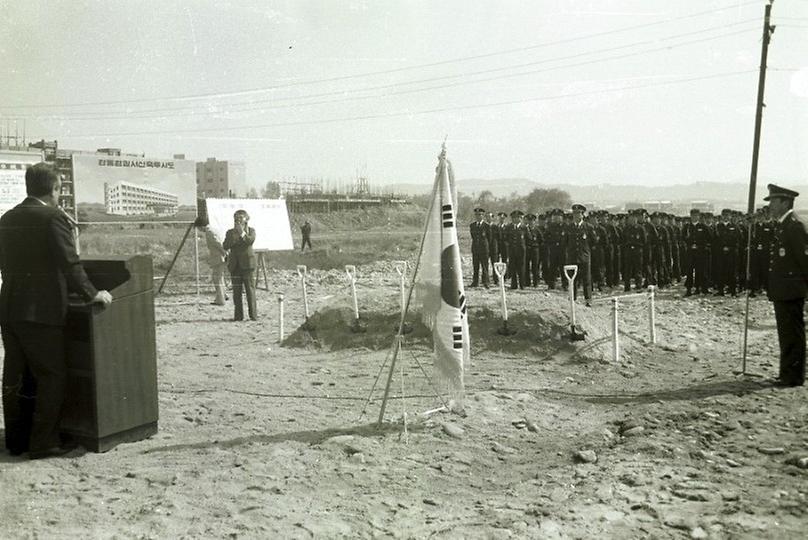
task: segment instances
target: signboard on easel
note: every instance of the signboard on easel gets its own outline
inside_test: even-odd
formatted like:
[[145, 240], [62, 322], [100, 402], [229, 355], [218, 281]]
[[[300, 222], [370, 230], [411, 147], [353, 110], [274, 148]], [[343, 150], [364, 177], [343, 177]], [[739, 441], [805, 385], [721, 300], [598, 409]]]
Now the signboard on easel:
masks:
[[256, 239], [253, 246], [255, 252], [293, 250], [294, 246], [286, 203], [285, 199], [219, 199], [207, 198], [205, 202], [209, 226], [220, 238], [224, 238], [227, 230], [233, 228], [233, 215], [238, 210], [245, 210], [249, 216], [249, 224], [256, 232]]

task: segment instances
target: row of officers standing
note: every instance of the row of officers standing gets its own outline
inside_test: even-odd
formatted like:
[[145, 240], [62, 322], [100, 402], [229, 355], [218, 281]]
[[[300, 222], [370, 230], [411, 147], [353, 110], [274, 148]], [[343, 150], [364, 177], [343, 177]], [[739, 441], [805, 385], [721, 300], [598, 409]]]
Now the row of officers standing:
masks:
[[[579, 269], [575, 281], [575, 295], [580, 284], [588, 305], [594, 287], [600, 289], [622, 286], [628, 292], [633, 284], [638, 289], [653, 285], [662, 288], [685, 279], [686, 295], [698, 294], [735, 295], [748, 285], [751, 296], [767, 289], [770, 256], [776, 227], [765, 208], [758, 211], [751, 219], [737, 211], [724, 209], [719, 216], [693, 209], [688, 219], [660, 212], [647, 213], [643, 208], [617, 214], [601, 210], [588, 213], [583, 205], [574, 204], [568, 214], [557, 208], [537, 216], [516, 210], [507, 215], [502, 211], [495, 216], [481, 208], [475, 208], [475, 221], [471, 223], [473, 275], [471, 287], [489, 286], [489, 273], [497, 285], [497, 274], [489, 270], [497, 260], [508, 264], [505, 278], [510, 280], [510, 289], [524, 289], [544, 282], [549, 289], [567, 288], [567, 280], [563, 275], [563, 265], [576, 264]], [[745, 279], [747, 259], [751, 255], [751, 281], [747, 284]], [[748, 230], [752, 227], [751, 251], [747, 250]]]

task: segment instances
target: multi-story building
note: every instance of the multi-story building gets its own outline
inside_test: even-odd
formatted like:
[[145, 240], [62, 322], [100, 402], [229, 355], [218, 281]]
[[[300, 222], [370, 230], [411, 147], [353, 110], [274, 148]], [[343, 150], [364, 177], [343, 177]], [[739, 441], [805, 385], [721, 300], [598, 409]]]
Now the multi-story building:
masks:
[[202, 198], [235, 198], [245, 196], [247, 191], [245, 163], [238, 161], [220, 161], [215, 158], [207, 158], [206, 162], [197, 162], [196, 167], [197, 197]]
[[170, 216], [177, 213], [179, 208], [179, 199], [177, 195], [153, 188], [122, 181], [112, 185], [104, 184], [105, 210], [107, 214], [128, 216], [135, 215]]

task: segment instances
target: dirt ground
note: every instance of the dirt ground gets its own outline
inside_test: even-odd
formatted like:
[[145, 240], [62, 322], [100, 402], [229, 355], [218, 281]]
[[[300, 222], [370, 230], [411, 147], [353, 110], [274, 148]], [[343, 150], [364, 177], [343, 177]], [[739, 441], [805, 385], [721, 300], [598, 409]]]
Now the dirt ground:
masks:
[[[425, 374], [431, 374], [430, 343], [414, 316], [395, 369], [384, 428], [376, 426], [398, 310], [397, 278], [387, 262], [359, 267], [358, 299], [366, 333], [352, 333], [349, 291], [343, 272], [310, 273], [311, 330], [303, 330], [301, 292], [292, 271], [271, 271], [269, 291], [259, 291], [260, 322], [231, 322], [232, 306], [211, 306], [209, 294], [160, 296], [156, 301], [160, 423], [156, 436], [99, 454], [76, 450], [65, 457], [34, 462], [0, 453], [0, 538], [22, 538], [804, 538], [808, 512], [808, 450], [806, 388], [776, 389], [764, 380], [777, 374], [777, 342], [771, 306], [764, 298], [752, 299], [748, 372], [764, 376], [739, 376], [744, 298], [681, 298], [681, 287], [659, 292], [656, 298], [657, 345], [651, 345], [646, 298], [621, 301], [621, 362], [612, 359], [610, 302], [577, 308], [588, 339], [570, 345], [564, 293], [543, 289], [507, 293], [515, 336], [500, 336], [499, 290], [468, 289], [473, 361], [466, 374], [465, 416], [443, 412], [423, 413], [442, 406]], [[278, 292], [285, 292], [286, 341], [278, 343]], [[365, 402], [378, 375], [371, 403]]]

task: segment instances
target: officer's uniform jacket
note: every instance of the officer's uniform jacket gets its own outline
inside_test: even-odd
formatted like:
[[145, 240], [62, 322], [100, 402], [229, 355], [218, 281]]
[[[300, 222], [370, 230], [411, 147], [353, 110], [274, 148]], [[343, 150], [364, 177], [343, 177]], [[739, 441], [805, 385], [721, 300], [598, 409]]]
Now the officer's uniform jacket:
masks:
[[772, 245], [771, 260], [768, 289], [768, 298], [773, 301], [782, 301], [802, 298], [806, 296], [808, 273], [808, 234], [803, 223], [795, 216], [793, 212], [789, 212], [783, 221], [777, 225], [774, 241]]

